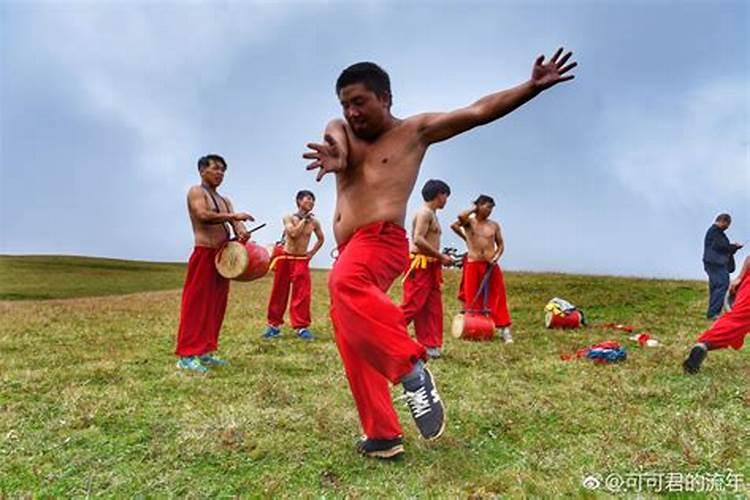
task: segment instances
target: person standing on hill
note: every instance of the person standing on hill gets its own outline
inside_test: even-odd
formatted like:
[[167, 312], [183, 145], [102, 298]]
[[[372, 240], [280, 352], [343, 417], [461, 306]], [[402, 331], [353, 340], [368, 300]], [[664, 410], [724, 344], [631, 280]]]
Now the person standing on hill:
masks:
[[707, 312], [707, 319], [712, 320], [717, 319], [721, 312], [730, 281], [730, 275], [735, 269], [734, 255], [743, 245], [736, 243], [731, 243], [725, 233], [732, 221], [730, 214], [722, 213], [717, 216], [714, 223], [707, 230], [704, 240], [703, 262], [705, 270], [709, 278], [709, 302]]
[[[511, 320], [507, 304], [504, 276], [498, 262], [505, 249], [500, 225], [489, 218], [495, 205], [494, 199], [486, 195], [479, 195], [472, 207], [458, 214], [458, 221], [466, 237], [468, 255], [463, 267], [462, 288], [459, 292], [459, 300], [464, 301], [465, 310], [478, 311], [487, 306], [500, 336], [507, 343], [512, 343]], [[487, 290], [479, 290], [483, 284]]]
[[[309, 190], [300, 190], [296, 196], [297, 212], [284, 217], [284, 242], [283, 253], [273, 258], [270, 267], [274, 272], [274, 281], [268, 305], [267, 317], [268, 325], [262, 338], [271, 339], [281, 335], [280, 329], [288, 302], [291, 288], [291, 300], [290, 313], [291, 325], [301, 340], [314, 340], [313, 335], [308, 328], [311, 322], [311, 283], [309, 263], [324, 243], [324, 236], [320, 223], [312, 213], [315, 203], [315, 195]], [[312, 249], [308, 251], [308, 246], [313, 232], [316, 237], [316, 242]]]
[[450, 187], [441, 180], [429, 179], [422, 188], [422, 196], [425, 203], [414, 216], [412, 227], [412, 240], [410, 246], [410, 264], [403, 281], [403, 296], [401, 306], [407, 325], [413, 321], [417, 341], [425, 347], [427, 354], [430, 358], [440, 358], [443, 340], [442, 270], [442, 266], [453, 264], [452, 258], [440, 252], [441, 229], [437, 216], [437, 210], [444, 208], [450, 195]]
[[181, 301], [180, 318], [177, 337], [176, 353], [179, 357], [176, 367], [204, 374], [208, 367], [226, 365], [225, 361], [211, 354], [218, 349], [218, 340], [226, 309], [229, 287], [229, 281], [218, 274], [214, 263], [216, 255], [220, 248], [230, 237], [230, 225], [241, 243], [249, 240], [249, 234], [242, 221], [255, 219], [247, 212], [235, 212], [230, 200], [216, 192], [223, 180], [227, 167], [226, 161], [220, 155], [212, 154], [199, 158], [198, 169], [202, 184], [193, 186], [188, 190], [187, 203], [194, 236], [194, 249], [189, 260]]

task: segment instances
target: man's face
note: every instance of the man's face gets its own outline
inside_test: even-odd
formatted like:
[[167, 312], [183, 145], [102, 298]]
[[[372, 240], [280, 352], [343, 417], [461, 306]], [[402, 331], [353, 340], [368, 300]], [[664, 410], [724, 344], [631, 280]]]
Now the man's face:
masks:
[[226, 168], [226, 166], [221, 162], [213, 160], [209, 160], [209, 165], [201, 170], [200, 175], [203, 182], [204, 183], [214, 188], [218, 187], [222, 183]]
[[731, 223], [732, 222], [727, 220], [723, 220], [716, 223], [721, 230], [725, 231], [730, 227]]
[[442, 209], [446, 206], [449, 195], [445, 193], [439, 193], [436, 198], [437, 202], [437, 205], [436, 205], [438, 209]]
[[376, 138], [382, 133], [386, 119], [389, 115], [389, 98], [378, 95], [372, 91], [367, 89], [363, 83], [356, 83], [343, 87], [339, 92], [339, 97], [345, 119], [356, 136], [366, 140], [371, 140]]
[[494, 206], [492, 203], [486, 202], [478, 205], [477, 210], [477, 216], [482, 219], [488, 218], [491, 214], [493, 210]]
[[298, 206], [302, 211], [306, 212], [310, 212], [314, 208], [315, 202], [313, 198], [308, 195], [304, 195], [298, 202]]

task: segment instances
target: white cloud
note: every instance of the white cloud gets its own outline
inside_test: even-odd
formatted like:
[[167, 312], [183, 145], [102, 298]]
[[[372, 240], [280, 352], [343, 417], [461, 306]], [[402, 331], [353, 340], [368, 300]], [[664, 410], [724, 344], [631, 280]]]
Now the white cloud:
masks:
[[672, 98], [666, 97], [657, 103], [646, 101], [641, 103], [627, 102], [607, 112], [604, 127], [612, 132], [606, 148], [605, 158], [622, 184], [655, 206], [674, 205], [687, 205], [696, 200], [716, 200], [746, 196], [750, 187], [750, 88], [747, 82], [724, 80], [716, 80]]

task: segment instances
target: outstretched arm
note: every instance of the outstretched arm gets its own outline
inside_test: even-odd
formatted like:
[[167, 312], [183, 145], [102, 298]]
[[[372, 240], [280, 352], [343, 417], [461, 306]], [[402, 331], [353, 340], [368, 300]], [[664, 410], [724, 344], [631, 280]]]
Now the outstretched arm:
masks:
[[308, 143], [307, 147], [311, 150], [303, 154], [303, 158], [313, 160], [306, 168], [309, 170], [319, 169], [318, 173], [316, 177], [316, 181], [320, 181], [324, 175], [331, 172], [336, 173], [345, 170], [348, 164], [348, 144], [344, 125], [342, 119], [336, 119], [328, 123], [325, 130], [323, 143]]
[[575, 76], [564, 74], [578, 65], [574, 62], [567, 64], [573, 52], [568, 52], [560, 58], [564, 48], [559, 48], [548, 62], [544, 63], [544, 55], [540, 55], [536, 60], [533, 66], [531, 78], [518, 86], [483, 97], [470, 106], [446, 113], [428, 113], [420, 116], [419, 130], [422, 140], [427, 144], [443, 141], [478, 126], [492, 122], [513, 111], [545, 90], [561, 82], [571, 80]]

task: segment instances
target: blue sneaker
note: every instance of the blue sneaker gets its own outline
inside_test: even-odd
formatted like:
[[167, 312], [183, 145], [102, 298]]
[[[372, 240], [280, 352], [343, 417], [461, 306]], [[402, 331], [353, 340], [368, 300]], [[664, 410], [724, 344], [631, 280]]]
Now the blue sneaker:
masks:
[[306, 328], [302, 328], [298, 330], [297, 335], [300, 339], [308, 341], [314, 340], [314, 337], [312, 333]]
[[279, 328], [271, 325], [268, 325], [267, 330], [263, 333], [262, 337], [266, 339], [272, 339], [281, 335], [281, 332]]
[[203, 374], [209, 370], [204, 366], [203, 366], [197, 356], [190, 356], [188, 357], [180, 357], [176, 365], [178, 368], [192, 371]]
[[199, 360], [203, 365], [211, 367], [218, 367], [227, 366], [228, 362], [210, 354], [204, 354], [199, 357]]

